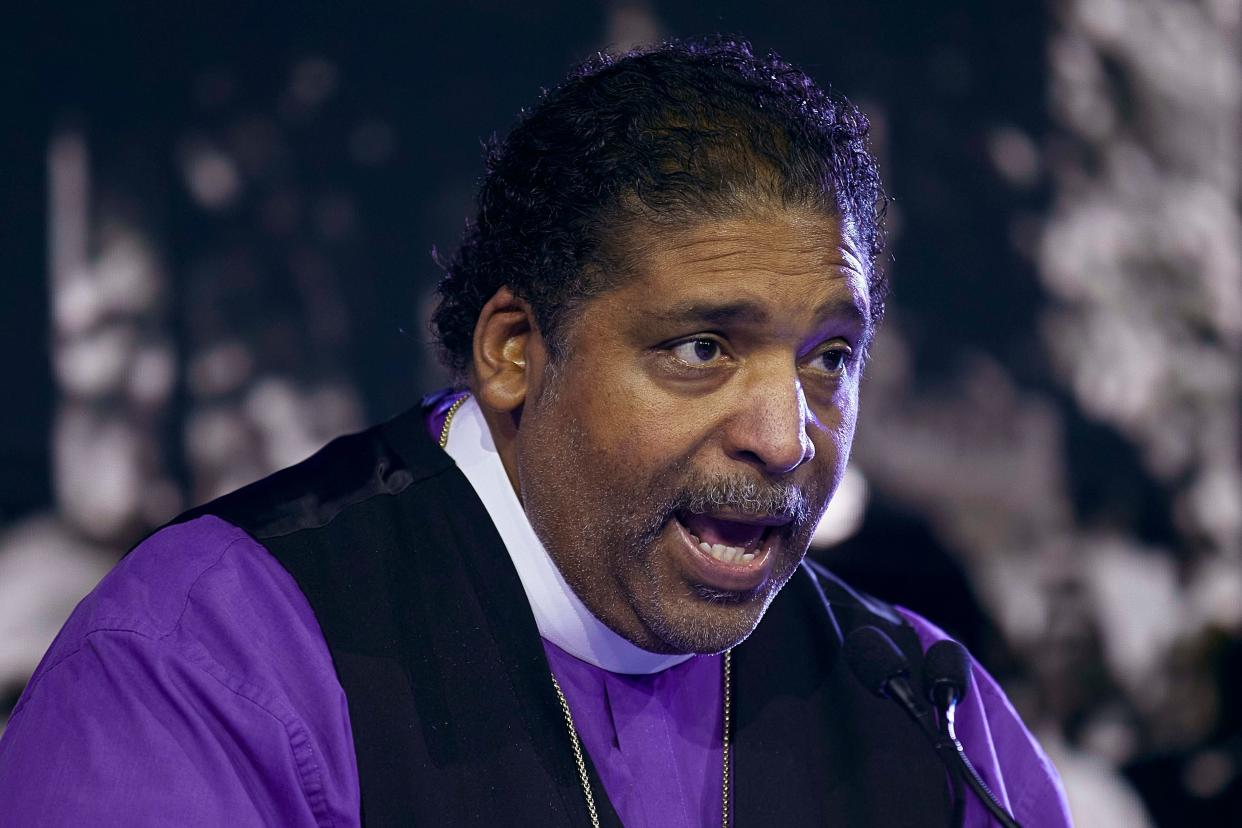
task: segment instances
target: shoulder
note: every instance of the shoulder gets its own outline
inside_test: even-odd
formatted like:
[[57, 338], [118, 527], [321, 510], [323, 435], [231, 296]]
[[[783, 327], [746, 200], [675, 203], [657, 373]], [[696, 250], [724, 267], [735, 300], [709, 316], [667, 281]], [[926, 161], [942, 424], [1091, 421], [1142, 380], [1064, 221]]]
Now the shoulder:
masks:
[[[138, 768], [159, 765], [165, 789], [215, 801], [223, 811], [212, 811], [212, 818], [262, 807], [302, 809], [312, 823], [331, 824], [333, 812], [348, 814], [356, 797], [356, 774], [344, 697], [311, 609], [294, 582], [267, 550], [243, 530], [217, 517], [205, 516], [159, 530], [133, 549], [77, 607], [37, 669], [13, 713], [0, 756], [0, 786], [22, 777], [23, 801], [64, 801], [67, 810], [76, 797], [109, 798], [100, 788], [123, 785]], [[170, 814], [154, 793], [142, 798], [158, 815]], [[246, 789], [258, 784], [273, 795], [251, 801]], [[61, 747], [46, 754], [39, 747], [51, 741]], [[65, 785], [85, 791], [69, 797]]]
[[[959, 706], [957, 721], [958, 734], [972, 762], [1021, 824], [1042, 825], [1071, 825], [1061, 779], [1049, 758], [1030, 732], [998, 683], [982, 665], [972, 657], [972, 685], [964, 702]], [[950, 638], [941, 628], [919, 614], [904, 608], [896, 609], [917, 634], [924, 650], [938, 641]]]
[[[986, 782], [1022, 824], [1056, 826], [1071, 825], [1059, 775], [994, 678], [972, 657], [972, 689], [957, 711], [957, 732], [968, 756]], [[915, 664], [933, 643], [951, 637], [929, 620], [912, 611], [885, 602], [853, 588], [822, 565], [807, 558], [803, 567], [823, 604], [831, 608], [831, 622], [837, 626], [838, 639], [843, 639], [852, 629], [866, 625], [878, 626], [889, 634]]]
[[[383, 424], [333, 441], [307, 460], [182, 515], [135, 547], [75, 609], [27, 685], [0, 743], [0, 795], [21, 793], [23, 813], [47, 813], [53, 802], [65, 825], [79, 817], [138, 809], [136, 823], [351, 824], [358, 814], [358, 777], [347, 703], [315, 610], [280, 547], [329, 545], [343, 567], [357, 565], [350, 554], [374, 527], [358, 504], [390, 505], [401, 492], [436, 490], [422, 485], [454, 465], [428, 436], [423, 411], [416, 407]], [[335, 593], [353, 569], [330, 569], [321, 586]], [[116, 792], [137, 789], [150, 792], [132, 803]], [[200, 802], [207, 810], [191, 815], [182, 806]], [[304, 532], [330, 525], [333, 532]]]
[[219, 598], [218, 590], [211, 590], [212, 577], [230, 569], [262, 571], [267, 563], [258, 544], [239, 528], [215, 517], [204, 517], [185, 523], [166, 527], [152, 534], [127, 554], [75, 608], [31, 682], [35, 683], [61, 659], [70, 655], [93, 633], [109, 631], [129, 633], [153, 640], [164, 640], [177, 629], [185, 617], [192, 596], [201, 598], [205, 594]]
[[[292, 579], [260, 543], [240, 528], [214, 516], [206, 515], [156, 531], [127, 554], [74, 610], [32, 680], [31, 685], [80, 647], [85, 640], [99, 632], [128, 633], [178, 650], [196, 642], [237, 669], [245, 666], [229, 655], [227, 646], [245, 643], [246, 649], [264, 649], [300, 640], [313, 645], [315, 638], [314, 618]], [[255, 635], [270, 630], [282, 640], [278, 641]]]
[[414, 407], [381, 424], [356, 433], [338, 437], [305, 460], [187, 512], [177, 520], [185, 521], [211, 514], [242, 528], [260, 541], [326, 525], [352, 506], [384, 496], [396, 495], [453, 467], [453, 461], [429, 438], [423, 409]]

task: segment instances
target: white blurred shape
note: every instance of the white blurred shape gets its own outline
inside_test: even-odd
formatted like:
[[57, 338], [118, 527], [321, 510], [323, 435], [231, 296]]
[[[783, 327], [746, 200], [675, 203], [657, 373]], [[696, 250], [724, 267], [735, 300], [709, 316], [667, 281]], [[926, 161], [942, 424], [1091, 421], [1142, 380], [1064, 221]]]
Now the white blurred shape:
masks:
[[161, 282], [153, 253], [142, 236], [128, 227], [116, 225], [106, 234], [108, 238], [94, 267], [93, 274], [105, 312], [135, 316], [153, 311], [159, 295]]
[[614, 54], [619, 54], [638, 47], [652, 45], [661, 40], [663, 26], [648, 2], [617, 2], [612, 5], [608, 12], [605, 40], [607, 51]]
[[1030, 138], [1021, 130], [1011, 126], [1002, 126], [992, 130], [987, 134], [986, 143], [991, 162], [1001, 176], [1014, 187], [1027, 188], [1035, 184], [1040, 173], [1040, 159], [1038, 151]]
[[1089, 547], [1083, 550], [1086, 576], [1095, 600], [1096, 616], [1101, 628], [1103, 649], [1112, 672], [1137, 699], [1146, 702], [1158, 701], [1163, 688], [1162, 683], [1151, 679], [1158, 674], [1167, 652], [1183, 630], [1184, 618], [1178, 578], [1173, 560], [1162, 551], [1143, 549], [1124, 539], [1104, 537], [1088, 541]]
[[1218, 537], [1242, 537], [1242, 483], [1235, 467], [1222, 465], [1209, 466], [1192, 486], [1188, 494], [1199, 525]]
[[1187, 612], [1194, 616], [1194, 627], [1214, 626], [1231, 632], [1236, 635], [1242, 632], [1242, 571], [1235, 562], [1218, 558], [1213, 558], [1201, 562], [1192, 575], [1188, 591]]
[[0, 535], [0, 686], [11, 686], [25, 681], [31, 674], [75, 605], [107, 572], [114, 560], [112, 550], [103, 550], [85, 541], [57, 518], [48, 513], [30, 517], [8, 527]]
[[1135, 752], [1138, 747], [1138, 738], [1132, 723], [1126, 720], [1123, 714], [1111, 715], [1106, 712], [1088, 721], [1078, 740], [1079, 745], [1101, 758], [1107, 759], [1115, 766], [1121, 766], [1134, 757]]
[[1108, 97], [1104, 72], [1092, 48], [1085, 38], [1071, 33], [1060, 33], [1052, 39], [1050, 49], [1052, 113], [1072, 131], [1086, 138], [1103, 139], [1113, 131], [1117, 120], [1114, 102]]
[[[1064, 371], [1069, 374], [1075, 394], [1085, 410], [1097, 419], [1128, 425], [1140, 422], [1164, 390], [1169, 364], [1167, 352], [1153, 346], [1151, 332], [1130, 318], [1102, 309], [1083, 311], [1081, 315], [1048, 311], [1041, 323], [1045, 340]], [[1091, 324], [1083, 325], [1081, 316], [1088, 313]]]
[[257, 380], [246, 396], [244, 404], [244, 412], [247, 419], [265, 430], [277, 431], [293, 423], [299, 416], [298, 395], [291, 382], [286, 378], [268, 375]]
[[1048, 728], [1037, 731], [1037, 738], [1060, 774], [1070, 808], [1073, 823], [1084, 828], [1095, 826], [1124, 826], [1128, 828], [1154, 828], [1155, 824], [1146, 810], [1141, 799], [1117, 769], [1103, 759], [1073, 748], [1064, 742], [1057, 729]]
[[363, 412], [357, 396], [351, 388], [343, 385], [328, 384], [313, 390], [309, 396], [306, 407], [312, 416], [314, 433], [325, 440], [344, 433], [360, 429], [363, 424]]
[[123, 325], [111, 325], [61, 343], [54, 348], [54, 361], [57, 378], [64, 392], [79, 398], [96, 397], [119, 390], [125, 381], [136, 343], [133, 328]]
[[240, 195], [242, 180], [237, 166], [232, 158], [206, 141], [196, 140], [188, 143], [181, 151], [181, 167], [187, 188], [197, 203], [205, 209], [216, 210], [226, 207]]
[[241, 387], [249, 378], [253, 369], [253, 356], [247, 345], [235, 340], [227, 340], [207, 347], [193, 357], [188, 368], [187, 380], [192, 393], [200, 397], [218, 396], [227, 394]]
[[99, 287], [89, 272], [79, 269], [68, 275], [60, 283], [52, 297], [55, 329], [62, 334], [71, 336], [83, 333], [97, 323], [103, 314], [104, 306]]
[[856, 534], [862, 525], [868, 500], [868, 489], [867, 482], [862, 472], [855, 465], [848, 465], [838, 486], [812, 536], [811, 543], [814, 547], [825, 548], [837, 544]]
[[128, 377], [128, 394], [133, 401], [146, 408], [155, 408], [167, 402], [172, 392], [176, 376], [176, 362], [172, 349], [163, 344], [148, 344], [139, 349], [132, 362]]
[[258, 432], [264, 470], [273, 471], [300, 462], [336, 436], [360, 428], [363, 416], [361, 406], [354, 391], [345, 384], [327, 383], [306, 390], [300, 389], [284, 377], [267, 376], [257, 381], [246, 395], [243, 405], [244, 417]]
[[245, 456], [250, 450], [250, 437], [245, 422], [236, 410], [222, 406], [197, 409], [189, 416], [186, 426], [186, 448], [192, 461], [210, 468], [216, 468], [234, 459]]
[[1186, 4], [1164, 0], [1071, 0], [1059, 6], [1058, 25], [1049, 53], [1053, 109], [1067, 128], [1048, 164], [1057, 195], [1039, 254], [1040, 274], [1055, 300], [1046, 313], [1041, 333], [1081, 406], [1092, 418], [1113, 426], [1137, 446], [1148, 472], [1172, 489], [1177, 528], [1184, 541], [1237, 561], [1242, 554], [1242, 431], [1237, 400], [1242, 390], [1242, 161], [1242, 48], [1238, 0]]
[[1238, 27], [1242, 22], [1242, 0], [1207, 0], [1205, 5], [1217, 25], [1224, 28]]
[[140, 512], [142, 441], [131, 424], [118, 418], [97, 413], [82, 405], [64, 404], [58, 413], [53, 430], [53, 480], [57, 501], [67, 520], [90, 538], [113, 539], [123, 534]]
[[1027, 549], [1023, 555], [1007, 554], [995, 554], [981, 561], [979, 573], [980, 593], [1009, 641], [1027, 645], [1042, 639], [1049, 629], [1049, 600], [1043, 585], [1046, 579], [1039, 566], [1039, 556]]
[[1242, 345], [1242, 243], [1242, 222], [1237, 211], [1221, 190], [1201, 183], [1168, 188], [1162, 216], [1164, 232], [1161, 237], [1169, 249], [1163, 253], [1171, 261], [1180, 263], [1201, 277], [1204, 294], [1201, 300], [1203, 312], [1236, 348]]
[[300, 462], [322, 445], [311, 432], [311, 418], [297, 389], [285, 378], [271, 376], [258, 380], [248, 394], [243, 404], [246, 417], [260, 430], [264, 463], [267, 468], [274, 470]]
[[1125, 0], [1083, 0], [1077, 4], [1082, 25], [1094, 38], [1103, 42], [1115, 41], [1125, 32], [1127, 11]]

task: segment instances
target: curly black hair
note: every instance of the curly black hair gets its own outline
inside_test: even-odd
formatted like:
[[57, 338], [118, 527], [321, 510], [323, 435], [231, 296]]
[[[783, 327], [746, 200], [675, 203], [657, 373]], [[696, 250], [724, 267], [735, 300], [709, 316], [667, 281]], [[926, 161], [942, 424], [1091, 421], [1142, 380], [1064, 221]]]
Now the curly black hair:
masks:
[[808, 207], [843, 217], [867, 261], [873, 323], [882, 318], [888, 283], [876, 262], [884, 243], [883, 220], [886, 203], [875, 159], [867, 149], [868, 120], [851, 102], [821, 89], [811, 78], [773, 53], [759, 59], [745, 40], [717, 37], [669, 42], [617, 56], [600, 55], [577, 68], [560, 86], [545, 92], [535, 108], [524, 111], [505, 141], [489, 141], [475, 220], [468, 222], [461, 246], [444, 270], [432, 323], [445, 362], [460, 380], [468, 372], [477, 317], [485, 303], [504, 285], [530, 304], [554, 362], [561, 356], [565, 322], [584, 299], [602, 293], [628, 273], [624, 240], [644, 224], [657, 227], [750, 214], [765, 206]]

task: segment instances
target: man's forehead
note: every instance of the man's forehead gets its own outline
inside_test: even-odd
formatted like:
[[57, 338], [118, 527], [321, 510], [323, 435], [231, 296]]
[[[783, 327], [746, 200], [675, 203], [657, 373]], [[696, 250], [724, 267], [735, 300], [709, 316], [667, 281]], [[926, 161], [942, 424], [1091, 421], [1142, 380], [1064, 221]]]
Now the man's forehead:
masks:
[[864, 267], [853, 233], [836, 217], [783, 212], [775, 216], [702, 222], [673, 232], [662, 228], [632, 246], [635, 281], [625, 293], [631, 301], [636, 300], [666, 320], [715, 317], [723, 321], [762, 322], [773, 312], [771, 306], [796, 300], [796, 307], [817, 316], [869, 316], [869, 301]]

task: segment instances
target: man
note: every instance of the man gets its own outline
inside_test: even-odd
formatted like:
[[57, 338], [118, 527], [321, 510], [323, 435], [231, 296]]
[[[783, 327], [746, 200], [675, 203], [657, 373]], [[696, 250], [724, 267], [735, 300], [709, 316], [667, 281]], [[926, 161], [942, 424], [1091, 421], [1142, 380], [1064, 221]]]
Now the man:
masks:
[[[476, 220], [447, 270], [434, 323], [446, 357], [464, 385], [378, 427], [334, 442], [306, 462], [189, 513], [140, 544], [77, 609], [31, 681], [0, 747], [0, 797], [18, 824], [387, 825], [945, 825], [950, 819], [953, 791], [923, 734], [893, 703], [869, 693], [844, 664], [841, 641], [855, 628], [875, 625], [890, 635], [917, 671], [924, 649], [942, 635], [925, 620], [857, 594], [803, 559], [810, 536], [844, 469], [856, 423], [860, 374], [883, 307], [879, 182], [862, 115], [777, 58], [756, 59], [745, 44], [725, 40], [670, 45], [585, 67], [548, 95], [490, 155]], [[976, 666], [974, 689], [957, 716], [967, 751], [1003, 804], [1028, 826], [1068, 824], [1056, 775], [991, 679]], [[966, 824], [985, 824], [984, 811], [970, 802]]]

